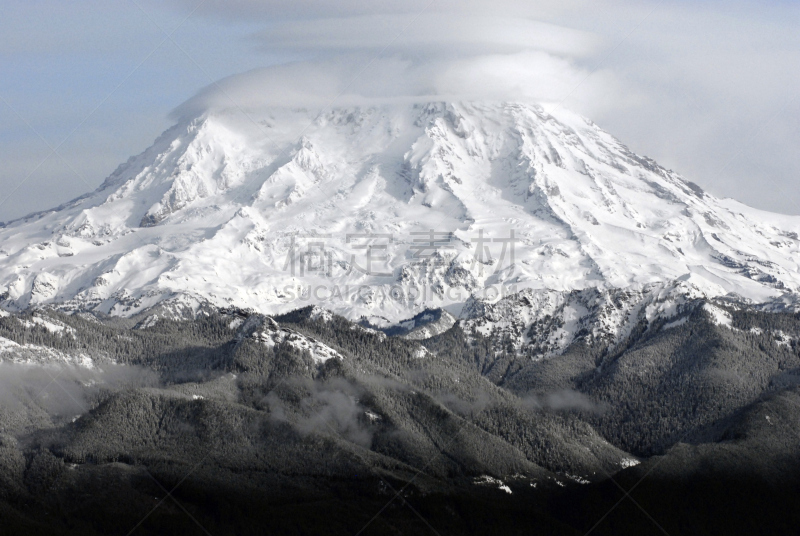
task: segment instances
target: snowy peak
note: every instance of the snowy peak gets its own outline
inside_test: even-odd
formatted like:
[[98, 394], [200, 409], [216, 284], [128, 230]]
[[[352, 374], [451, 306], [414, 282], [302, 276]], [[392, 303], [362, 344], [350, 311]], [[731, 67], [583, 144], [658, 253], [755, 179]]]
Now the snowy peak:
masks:
[[659, 287], [711, 297], [733, 295], [756, 302], [794, 302], [800, 286], [800, 218], [764, 213], [729, 200], [718, 200], [678, 175], [633, 152], [591, 122], [566, 110], [550, 113], [540, 106], [515, 103], [426, 103], [347, 108], [324, 111], [268, 109], [246, 118], [233, 113], [208, 115], [175, 126], [159, 138], [151, 148], [124, 164], [95, 192], [51, 211], [12, 222], [0, 231], [0, 296], [6, 309], [51, 303], [127, 316], [165, 300], [243, 307], [271, 315], [312, 303], [348, 316], [400, 321], [432, 307], [459, 315], [465, 304], [490, 303], [521, 290], [568, 295], [574, 291], [624, 292], [639, 298]]

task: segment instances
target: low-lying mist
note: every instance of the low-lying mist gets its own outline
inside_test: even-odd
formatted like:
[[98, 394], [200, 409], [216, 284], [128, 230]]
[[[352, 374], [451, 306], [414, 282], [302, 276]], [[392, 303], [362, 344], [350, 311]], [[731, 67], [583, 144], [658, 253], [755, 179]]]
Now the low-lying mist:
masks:
[[15, 412], [36, 408], [43, 410], [54, 419], [60, 419], [74, 417], [89, 411], [97, 397], [105, 391], [117, 391], [128, 388], [149, 387], [158, 385], [159, 381], [155, 372], [141, 367], [107, 364], [90, 368], [63, 364], [37, 364], [0, 362], [0, 410]]

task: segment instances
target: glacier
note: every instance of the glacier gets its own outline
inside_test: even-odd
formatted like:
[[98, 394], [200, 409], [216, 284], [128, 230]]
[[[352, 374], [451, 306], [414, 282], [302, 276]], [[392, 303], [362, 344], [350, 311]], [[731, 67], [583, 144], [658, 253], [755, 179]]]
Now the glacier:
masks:
[[3, 224], [0, 228], [0, 307], [12, 311], [46, 306], [130, 317], [158, 305], [196, 313], [206, 306], [240, 308], [271, 315], [311, 305], [377, 326], [396, 324], [430, 308], [440, 308], [485, 330], [517, 322], [519, 338], [527, 326], [558, 313], [560, 321], [545, 340], [532, 341], [547, 353], [563, 347], [588, 321], [612, 338], [622, 336], [636, 319], [676, 315], [680, 304], [695, 298], [722, 298], [773, 307], [795, 307], [800, 286], [800, 217], [762, 212], [730, 199], [718, 199], [683, 177], [634, 152], [593, 123], [573, 112], [526, 103], [458, 102], [408, 102], [322, 110], [273, 108], [208, 112], [182, 120], [159, 137], [151, 147], [119, 167], [97, 190], [56, 208]]

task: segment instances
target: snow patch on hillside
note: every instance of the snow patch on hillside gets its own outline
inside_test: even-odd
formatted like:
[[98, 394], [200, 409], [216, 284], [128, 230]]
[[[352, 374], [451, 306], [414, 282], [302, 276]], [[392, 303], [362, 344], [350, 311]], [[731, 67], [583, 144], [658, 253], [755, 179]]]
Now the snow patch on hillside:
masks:
[[271, 319], [266, 319], [261, 326], [250, 333], [249, 337], [258, 342], [263, 344], [268, 347], [272, 348], [282, 343], [288, 344], [299, 351], [308, 352], [312, 359], [316, 364], [320, 364], [324, 363], [330, 359], [342, 359], [343, 357], [337, 351], [322, 343], [288, 328], [281, 327]]
[[729, 313], [721, 308], [709, 303], [705, 303], [703, 306], [704, 311], [708, 312], [712, 322], [717, 325], [732, 328], [732, 319]]
[[671, 322], [665, 323], [661, 330], [667, 330], [675, 328], [684, 325], [688, 322], [689, 318], [688, 315], [677, 320]]
[[483, 475], [474, 479], [474, 484], [479, 485], [490, 486], [494, 486], [498, 489], [508, 494], [512, 494], [513, 493], [509, 486], [506, 485], [502, 480], [492, 477], [488, 475]]

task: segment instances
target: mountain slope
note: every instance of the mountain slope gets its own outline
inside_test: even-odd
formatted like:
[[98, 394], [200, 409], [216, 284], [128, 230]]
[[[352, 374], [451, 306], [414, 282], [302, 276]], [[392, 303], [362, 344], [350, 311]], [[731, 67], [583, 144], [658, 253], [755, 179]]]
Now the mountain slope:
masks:
[[[623, 289], [634, 308], [669, 294], [713, 297], [731, 295], [756, 302], [793, 301], [800, 284], [800, 218], [760, 212], [730, 200], [720, 200], [646, 158], [639, 157], [588, 120], [562, 110], [552, 116], [539, 106], [508, 103], [429, 103], [315, 111], [268, 109], [246, 118], [230, 113], [207, 115], [180, 123], [163, 134], [150, 149], [121, 166], [98, 190], [61, 207], [6, 224], [0, 231], [0, 299], [7, 310], [58, 302], [62, 307], [128, 316], [165, 301], [195, 309], [205, 303], [276, 313], [315, 303], [351, 318], [366, 316], [375, 324], [399, 322], [431, 307], [444, 307], [457, 316], [468, 301], [472, 308], [527, 288], [540, 297], [595, 288], [607, 297]], [[628, 314], [622, 311], [611, 332], [624, 330]]]
[[[623, 490], [673, 535], [703, 527], [703, 534], [788, 533], [797, 516], [798, 388], [800, 317], [744, 309], [730, 313], [731, 327], [714, 324], [714, 313], [698, 304], [684, 324], [658, 322], [629, 348], [598, 367], [576, 348], [556, 359], [524, 360], [531, 367], [501, 385], [492, 384], [477, 366], [492, 342], [475, 335], [470, 342], [458, 324], [424, 343], [384, 334], [311, 307], [274, 317], [217, 311], [193, 320], [134, 321], [40, 310], [0, 317], [0, 336], [16, 344], [0, 358], [22, 362], [0, 364], [0, 534], [129, 534], [133, 528], [146, 534], [197, 532], [195, 521], [214, 534], [300, 533], [354, 534], [370, 523], [370, 533], [418, 534], [431, 529], [442, 534], [584, 534], [595, 525], [601, 534], [650, 534], [653, 523], [622, 497]], [[68, 356], [84, 352], [94, 357], [91, 367], [40, 363], [29, 358], [32, 345]], [[641, 459], [633, 455], [648, 444], [664, 455]]]

